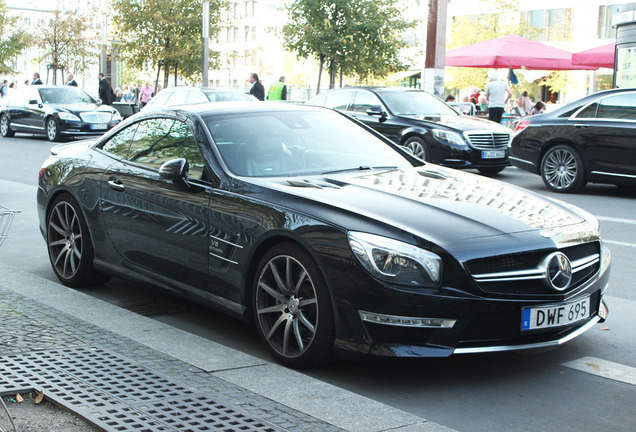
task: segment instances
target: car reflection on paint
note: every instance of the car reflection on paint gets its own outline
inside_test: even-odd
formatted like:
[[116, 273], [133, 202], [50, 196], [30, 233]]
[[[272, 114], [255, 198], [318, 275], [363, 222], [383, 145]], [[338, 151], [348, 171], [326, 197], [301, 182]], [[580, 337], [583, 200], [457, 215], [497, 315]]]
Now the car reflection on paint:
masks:
[[396, 357], [421, 357], [520, 349], [558, 345], [586, 331], [607, 316], [602, 298], [609, 279], [610, 254], [599, 236], [597, 219], [584, 211], [487, 178], [422, 162], [394, 143], [336, 111], [300, 105], [251, 103], [215, 103], [143, 112], [132, 117], [94, 143], [56, 147], [40, 171], [37, 200], [40, 223], [55, 274], [66, 286], [79, 287], [99, 283], [112, 276], [124, 276], [199, 297], [202, 302], [252, 323], [274, 357], [285, 365], [307, 369], [326, 363], [333, 354]]

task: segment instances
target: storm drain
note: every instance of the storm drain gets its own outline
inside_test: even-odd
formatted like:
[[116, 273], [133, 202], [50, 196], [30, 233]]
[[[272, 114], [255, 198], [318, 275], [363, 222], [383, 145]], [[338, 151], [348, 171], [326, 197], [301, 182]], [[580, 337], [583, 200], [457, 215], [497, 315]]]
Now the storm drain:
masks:
[[216, 399], [209, 392], [201, 393], [135, 363], [124, 357], [98, 348], [79, 347], [59, 350], [34, 352], [26, 355], [0, 356], [0, 394], [9, 394], [33, 389], [44, 390], [45, 396], [72, 411], [94, 425], [108, 431], [158, 432], [163, 431], [235, 431], [274, 432], [282, 430]]

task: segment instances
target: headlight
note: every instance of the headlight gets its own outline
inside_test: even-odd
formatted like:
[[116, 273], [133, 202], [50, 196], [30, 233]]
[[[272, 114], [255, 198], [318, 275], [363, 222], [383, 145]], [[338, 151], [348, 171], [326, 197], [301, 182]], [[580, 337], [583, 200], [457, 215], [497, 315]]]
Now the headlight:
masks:
[[465, 141], [459, 134], [452, 132], [444, 130], [436, 129], [432, 129], [432, 133], [438, 140], [449, 143], [463, 146], [467, 144]]
[[59, 118], [65, 121], [74, 121], [79, 122], [81, 121], [80, 118], [72, 114], [64, 112], [59, 112], [61, 113], [58, 113]]
[[436, 254], [413, 245], [380, 236], [358, 232], [348, 232], [348, 238], [351, 250], [367, 271], [377, 278], [390, 283], [410, 286], [433, 287], [440, 285], [442, 273], [442, 259]]

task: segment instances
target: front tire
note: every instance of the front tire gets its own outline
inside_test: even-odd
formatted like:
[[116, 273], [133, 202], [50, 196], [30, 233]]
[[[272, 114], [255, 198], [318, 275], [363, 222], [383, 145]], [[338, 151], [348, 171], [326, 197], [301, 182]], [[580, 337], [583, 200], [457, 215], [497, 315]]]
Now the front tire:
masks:
[[425, 160], [423, 161], [431, 162], [431, 158], [430, 151], [427, 145], [420, 137], [412, 136], [405, 140], [403, 146], [410, 148], [414, 155], [420, 159]]
[[4, 137], [12, 137], [15, 135], [15, 131], [11, 130], [10, 125], [10, 121], [7, 115], [3, 114], [0, 118], [0, 134]]
[[326, 284], [316, 264], [306, 251], [292, 243], [284, 243], [276, 246], [266, 253], [259, 264], [253, 286], [253, 314], [259, 335], [275, 358], [282, 364], [295, 368], [308, 369], [325, 364], [331, 357], [334, 338], [334, 323], [332, 307]]
[[542, 159], [540, 169], [542, 178], [546, 186], [553, 191], [564, 193], [572, 193], [580, 191], [584, 187], [586, 183], [584, 168], [582, 160], [576, 151], [568, 145], [557, 145], [549, 150]]
[[61, 136], [59, 131], [59, 127], [57, 121], [53, 117], [49, 117], [46, 121], [46, 132], [48, 140], [52, 142], [57, 142], [61, 140]]
[[84, 287], [93, 285], [106, 281], [107, 277], [94, 269], [92, 264], [94, 252], [87, 225], [76, 200], [69, 195], [64, 194], [57, 197], [51, 205], [47, 218], [47, 233], [46, 240], [50, 261], [55, 274], [62, 283], [70, 287]]
[[498, 174], [504, 170], [505, 166], [501, 167], [486, 167], [478, 168], [478, 171], [482, 174], [486, 176], [494, 176]]

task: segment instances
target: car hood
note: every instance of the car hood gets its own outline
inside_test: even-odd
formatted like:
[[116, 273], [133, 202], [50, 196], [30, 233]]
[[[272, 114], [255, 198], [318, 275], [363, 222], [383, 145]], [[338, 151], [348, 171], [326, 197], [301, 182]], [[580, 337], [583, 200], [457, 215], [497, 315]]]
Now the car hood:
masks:
[[[256, 180], [269, 187], [311, 200], [318, 206], [329, 206], [333, 211], [324, 213], [338, 215], [338, 210], [381, 222], [442, 245], [461, 241], [526, 232], [535, 232], [546, 238], [556, 237], [570, 231], [572, 226], [585, 222], [584, 217], [563, 204], [514, 186], [498, 181], [472, 174], [428, 164], [414, 169], [348, 173], [308, 178], [294, 177]], [[597, 229], [590, 224], [585, 224], [585, 229], [591, 233]], [[344, 229], [358, 229], [345, 225]], [[331, 223], [342, 224], [337, 219]]]
[[501, 125], [485, 119], [481, 119], [469, 116], [455, 115], [428, 116], [416, 115], [404, 116], [405, 118], [422, 121], [428, 123], [433, 127], [440, 125], [463, 132], [466, 131], [482, 130], [486, 129], [494, 132], [507, 133], [511, 133], [511, 130]]

